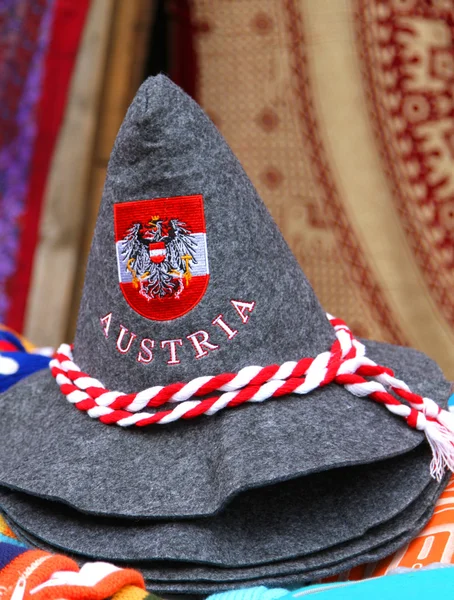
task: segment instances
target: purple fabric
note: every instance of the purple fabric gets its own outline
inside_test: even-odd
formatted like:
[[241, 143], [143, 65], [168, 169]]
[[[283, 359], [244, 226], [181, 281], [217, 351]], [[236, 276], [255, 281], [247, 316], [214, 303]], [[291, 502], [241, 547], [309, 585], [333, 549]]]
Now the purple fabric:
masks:
[[26, 218], [26, 201], [28, 189], [28, 183], [37, 129], [37, 109], [40, 97], [47, 51], [50, 41], [52, 20], [54, 13], [55, 0], [0, 0], [0, 257], [0, 322], [5, 320], [9, 304], [7, 282], [21, 266], [17, 264], [18, 251], [20, 246], [21, 218]]

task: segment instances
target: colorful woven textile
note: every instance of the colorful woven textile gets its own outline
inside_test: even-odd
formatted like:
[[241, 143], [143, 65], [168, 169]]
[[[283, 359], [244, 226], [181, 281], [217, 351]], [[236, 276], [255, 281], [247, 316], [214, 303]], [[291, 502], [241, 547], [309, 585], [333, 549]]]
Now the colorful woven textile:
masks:
[[52, 350], [47, 348], [36, 348], [29, 342], [26, 339], [4, 326], [0, 325], [0, 392], [4, 391], [25, 377], [35, 372], [48, 367]]
[[4, 600], [20, 600], [32, 598], [40, 600], [47, 600], [63, 598], [67, 600], [102, 600], [111, 596], [126, 586], [134, 586], [138, 589], [144, 590], [144, 583], [140, 574], [136, 571], [129, 569], [121, 569], [107, 563], [87, 563], [80, 568], [73, 560], [61, 555], [55, 555], [37, 550], [30, 550], [13, 538], [11, 533], [0, 519], [0, 597]]
[[449, 377], [454, 378], [454, 109], [452, 86], [454, 79], [454, 4], [448, 0], [354, 0], [345, 3], [334, 0], [244, 0], [235, 3], [218, 0], [193, 0], [199, 74], [198, 99], [230, 143], [277, 222], [327, 311], [344, 317], [357, 335], [419, 348], [433, 357]]
[[19, 331], [22, 325], [38, 229], [42, 197], [52, 153], [65, 107], [66, 96], [85, 18], [90, 0], [0, 0], [0, 139], [0, 252], [2, 259], [0, 266], [0, 320]]

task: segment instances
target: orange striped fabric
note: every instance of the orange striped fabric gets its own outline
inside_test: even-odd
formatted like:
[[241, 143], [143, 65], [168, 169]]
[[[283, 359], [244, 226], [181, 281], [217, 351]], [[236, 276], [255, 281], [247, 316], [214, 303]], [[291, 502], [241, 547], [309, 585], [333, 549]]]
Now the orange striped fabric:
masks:
[[[110, 598], [122, 590], [127, 588], [129, 592], [124, 599], [119, 595], [116, 600], [139, 600], [146, 597], [144, 580], [139, 572], [131, 569], [116, 567], [107, 563], [88, 563], [81, 567], [73, 560], [61, 554], [53, 554], [39, 550], [31, 550], [16, 541], [12, 532], [0, 516], [0, 538], [3, 548], [7, 546], [0, 569], [0, 599], [5, 600], [61, 600], [102, 600]], [[8, 553], [8, 545], [15, 547], [20, 546], [19, 552]], [[135, 590], [135, 594], [131, 596], [131, 590]]]

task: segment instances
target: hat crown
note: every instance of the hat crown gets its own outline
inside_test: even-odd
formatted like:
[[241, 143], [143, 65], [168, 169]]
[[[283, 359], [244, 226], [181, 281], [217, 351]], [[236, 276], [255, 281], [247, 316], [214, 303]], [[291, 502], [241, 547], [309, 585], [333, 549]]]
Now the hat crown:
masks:
[[214, 125], [193, 100], [167, 78], [161, 75], [149, 79], [141, 86], [122, 124], [113, 149], [88, 264], [75, 341], [74, 356], [78, 365], [109, 388], [128, 392], [224, 372], [235, 372], [248, 365], [264, 366], [315, 355], [329, 348], [334, 338], [333, 331], [309, 283], [243, 169]]

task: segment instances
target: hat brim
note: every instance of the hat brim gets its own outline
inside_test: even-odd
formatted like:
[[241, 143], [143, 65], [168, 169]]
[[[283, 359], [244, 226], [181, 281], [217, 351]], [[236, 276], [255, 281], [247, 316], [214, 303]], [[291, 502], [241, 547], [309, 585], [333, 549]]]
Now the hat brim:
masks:
[[[186, 594], [209, 594], [249, 587], [263, 585], [270, 588], [283, 587], [289, 588], [319, 581], [324, 578], [330, 577], [344, 573], [360, 565], [369, 564], [390, 556], [414, 538], [415, 533], [405, 533], [394, 540], [369, 553], [357, 556], [337, 564], [310, 571], [295, 572], [290, 574], [274, 576], [267, 576], [240, 581], [220, 582], [209, 582], [202, 579], [198, 581], [177, 581], [163, 582], [145, 577], [146, 586], [149, 591], [159, 594], [165, 593]], [[422, 529], [428, 517], [420, 521], [417, 531]]]
[[[405, 510], [389, 520], [368, 530], [356, 538], [320, 551], [262, 564], [256, 564], [246, 567], [215, 566], [196, 562], [197, 549], [192, 562], [153, 560], [120, 560], [140, 569], [146, 578], [156, 581], [195, 581], [199, 580], [224, 582], [230, 580], [240, 581], [260, 577], [283, 575], [323, 568], [332, 567], [366, 553], [370, 554], [376, 549], [379, 554], [383, 545], [388, 544], [405, 535], [415, 535], [430, 516], [439, 493], [444, 483], [431, 482], [415, 501], [410, 504]], [[95, 558], [118, 561], [120, 556], [115, 553], [115, 548], [122, 545], [122, 539], [116, 537], [117, 531], [114, 526], [105, 528], [101, 532], [98, 528], [96, 533], [109, 543], [110, 552], [100, 554], [94, 553], [91, 548], [84, 548], [84, 553], [80, 553], [80, 544], [72, 540], [81, 540], [94, 523], [78, 520], [75, 529], [72, 520], [59, 518], [59, 510], [55, 503], [34, 502], [34, 499], [21, 494], [0, 491], [0, 503], [8, 523], [15, 533], [33, 545], [52, 552], [63, 551], [79, 561]], [[142, 534], [148, 535], [148, 542], [153, 538], [153, 529], [144, 525]], [[286, 539], [294, 533], [293, 529], [282, 530], [282, 539]], [[62, 528], [70, 526], [68, 538], [61, 534]], [[194, 548], [200, 548], [200, 540], [194, 539]], [[137, 527], [130, 534], [135, 538], [137, 534]], [[255, 539], [249, 539], [250, 546], [254, 546]], [[338, 514], [339, 518], [343, 521], [343, 514]], [[174, 531], [174, 537], [179, 538], [178, 533]], [[303, 532], [297, 531], [295, 538]], [[377, 561], [382, 555], [376, 555]], [[79, 518], [73, 514], [74, 519]]]
[[153, 521], [133, 521], [84, 515], [63, 504], [39, 499], [6, 490], [0, 491], [0, 505], [10, 518], [24, 530], [62, 550], [94, 558], [115, 561], [183, 561], [222, 567], [244, 567], [304, 557], [365, 536], [374, 528], [387, 523], [406, 513], [417, 503], [416, 510], [423, 511], [434, 504], [434, 496], [424, 496], [424, 492], [442, 489], [428, 475], [426, 449], [421, 445], [404, 456], [376, 463], [374, 467], [358, 466], [321, 473], [241, 493], [217, 516], [189, 520]]
[[[422, 529], [429, 518], [432, 511], [430, 508], [420, 520], [415, 522], [412, 528], [394, 538], [393, 540], [385, 543], [363, 554], [359, 554], [340, 561], [336, 561], [311, 570], [293, 568], [291, 572], [271, 576], [264, 573], [258, 577], [247, 578], [243, 579], [212, 581], [204, 575], [195, 580], [169, 578], [162, 580], [156, 577], [156, 572], [132, 563], [131, 567], [141, 570], [148, 589], [157, 593], [164, 593], [205, 594], [236, 589], [240, 586], [245, 587], [260, 585], [266, 585], [270, 587], [299, 585], [335, 575], [346, 571], [362, 564], [369, 564], [391, 555], [413, 539], [416, 533]], [[28, 535], [22, 535], [15, 524], [9, 521], [11, 528], [17, 532], [20, 540], [29, 545], [49, 551], [55, 551], [55, 549]], [[72, 556], [76, 560], [80, 561], [80, 557]]]
[[[0, 396], [0, 485], [68, 504], [85, 513], [136, 518], [173, 518], [215, 514], [241, 491], [340, 467], [372, 463], [408, 453], [424, 441], [424, 434], [409, 428], [405, 422], [371, 400], [355, 397], [342, 387], [333, 383], [304, 397], [293, 396], [228, 410], [211, 417], [201, 417], [192, 421], [135, 430], [103, 425], [77, 410], [64, 398], [50, 373], [43, 371], [22, 381]], [[450, 386], [435, 363], [418, 351], [375, 342], [366, 342], [367, 354], [378, 363], [392, 368], [416, 392], [432, 398], [441, 406], [446, 406]], [[408, 473], [404, 474], [406, 494], [413, 499], [429, 481], [429, 450], [416, 461]], [[420, 478], [408, 477], [412, 472], [418, 472]]]
[[427, 511], [424, 517], [415, 524], [415, 530], [404, 533], [394, 539], [369, 552], [357, 555], [336, 563], [324, 566], [318, 569], [297, 571], [291, 573], [272, 576], [264, 575], [258, 578], [245, 579], [240, 581], [208, 581], [202, 578], [197, 581], [160, 581], [147, 577], [147, 573], [142, 571], [148, 589], [157, 593], [194, 593], [205, 594], [238, 589], [238, 587], [248, 587], [263, 585], [272, 588], [280, 586], [291, 587], [303, 584], [312, 583], [321, 579], [338, 575], [358, 566], [373, 563], [388, 557], [411, 541], [420, 530], [424, 528], [424, 524], [429, 518], [431, 511]]

